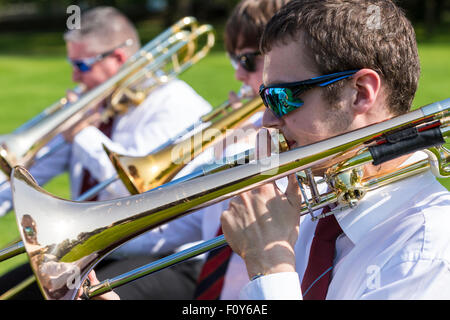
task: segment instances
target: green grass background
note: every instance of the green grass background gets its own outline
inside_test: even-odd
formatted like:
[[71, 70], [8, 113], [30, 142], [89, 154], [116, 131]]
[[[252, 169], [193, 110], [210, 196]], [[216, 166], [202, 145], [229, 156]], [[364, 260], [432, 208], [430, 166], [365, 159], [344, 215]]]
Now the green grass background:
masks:
[[[0, 135], [10, 132], [64, 95], [66, 90], [75, 86], [70, 77], [71, 68], [66, 61], [64, 44], [59, 33], [42, 33], [25, 32], [21, 33], [0, 33]], [[450, 58], [450, 43], [448, 35], [444, 34], [433, 40], [422, 37], [419, 46], [419, 50], [422, 66], [422, 74], [418, 91], [413, 107], [418, 107], [450, 97]], [[216, 47], [206, 58], [183, 74], [180, 78], [187, 82], [201, 95], [213, 105], [218, 105], [226, 99], [229, 91], [238, 89], [240, 85], [234, 78], [234, 73], [223, 49], [222, 28], [219, 27]], [[0, 218], [0, 247], [19, 236], [12, 212]], [[54, 178], [45, 188], [50, 192], [65, 198], [69, 198], [68, 174]], [[144, 43], [160, 31], [159, 27], [143, 23], [139, 27], [140, 33]], [[0, 264], [0, 275], [27, 259], [24, 254]], [[441, 181], [446, 187], [450, 190], [450, 181]]]

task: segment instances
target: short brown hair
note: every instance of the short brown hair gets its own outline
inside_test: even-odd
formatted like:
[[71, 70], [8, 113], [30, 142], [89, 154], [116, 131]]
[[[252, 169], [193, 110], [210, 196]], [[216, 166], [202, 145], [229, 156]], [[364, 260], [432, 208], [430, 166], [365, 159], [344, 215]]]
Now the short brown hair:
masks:
[[[289, 41], [297, 41], [302, 37], [301, 45], [305, 46], [308, 58], [312, 61], [317, 71], [321, 74], [327, 74], [347, 70], [367, 68], [377, 71], [385, 85], [388, 109], [394, 116], [407, 112], [410, 108], [416, 92], [420, 75], [420, 65], [414, 29], [402, 10], [390, 0], [293, 0], [275, 15], [268, 23], [261, 40], [261, 52], [269, 52], [272, 46]], [[372, 18], [379, 12], [378, 22]]]
[[286, 4], [290, 0], [242, 0], [233, 10], [230, 17], [228, 19], [225, 28], [225, 46], [228, 53], [235, 53], [235, 50], [247, 47], [259, 48], [260, 39], [267, 23], [270, 19], [282, 6]]

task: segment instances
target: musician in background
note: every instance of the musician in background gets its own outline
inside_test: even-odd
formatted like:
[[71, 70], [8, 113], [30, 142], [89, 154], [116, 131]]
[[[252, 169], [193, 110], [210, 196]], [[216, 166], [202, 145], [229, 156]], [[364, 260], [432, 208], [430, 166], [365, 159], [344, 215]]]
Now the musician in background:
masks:
[[[242, 290], [242, 298], [251, 299], [450, 299], [450, 238], [447, 227], [450, 223], [450, 193], [428, 172], [389, 185], [368, 193], [356, 208], [333, 211], [331, 215], [314, 222], [307, 218], [300, 221], [301, 196], [295, 176], [290, 176], [286, 193], [282, 192], [272, 183], [242, 194], [234, 199], [221, 218], [224, 235], [232, 249], [244, 259], [250, 281]], [[394, 117], [409, 111], [416, 91], [420, 73], [420, 66], [414, 29], [403, 13], [391, 0], [293, 0], [274, 16], [265, 29], [261, 43], [265, 59], [263, 80], [266, 87], [273, 85], [275, 89], [262, 90], [270, 102], [263, 118], [264, 127], [281, 129], [291, 147], [302, 146]], [[423, 152], [416, 152], [376, 166], [365, 166], [365, 174], [382, 174], [424, 158]], [[300, 81], [350, 70], [346, 76], [340, 74], [316, 87], [303, 86]], [[381, 14], [381, 20], [376, 28], [368, 22], [371, 6], [376, 6]], [[330, 206], [315, 213], [320, 214], [335, 209]], [[291, 95], [293, 89], [300, 93]]]
[[[263, 62], [263, 56], [259, 53], [258, 44], [266, 23], [288, 0], [242, 0], [234, 9], [226, 24], [225, 33], [225, 47], [235, 69], [235, 75], [238, 80], [251, 87], [255, 97], [262, 82]], [[220, 232], [220, 214], [228, 207], [229, 199], [173, 221], [126, 243], [113, 253], [125, 258], [130, 256], [130, 254], [141, 255], [147, 252], [162, 253], [169, 252], [183, 244], [206, 240], [213, 238]], [[200, 276], [196, 291], [192, 298], [201, 300], [222, 299], [238, 299], [239, 292], [248, 280], [244, 262], [239, 256], [228, 250], [223, 254], [219, 254], [227, 266], [219, 272], [213, 272], [207, 277]], [[254, 144], [250, 145], [246, 139], [231, 145], [226, 145], [225, 155], [229, 156], [252, 148]], [[246, 124], [247, 128], [252, 127], [256, 129], [260, 127], [262, 114], [255, 114], [250, 121]], [[150, 275], [137, 281], [145, 285], [145, 281], [155, 275]], [[207, 273], [208, 257], [202, 270], [202, 274]], [[116, 298], [113, 292], [107, 296], [101, 296], [106, 299]], [[96, 283], [95, 275], [89, 274], [91, 282]], [[97, 275], [100, 280], [104, 280], [102, 273], [97, 271]], [[230, 100], [238, 101], [237, 97], [231, 93]], [[121, 297], [120, 287], [116, 290]], [[188, 166], [185, 170], [192, 170]], [[215, 252], [220, 252], [218, 248]]]
[[[102, 113], [110, 106], [108, 97], [103, 101], [86, 117], [63, 134], [55, 138], [49, 145], [54, 145], [63, 139], [68, 143], [54, 154], [35, 164], [30, 171], [41, 186], [53, 177], [67, 170], [70, 172], [71, 193], [73, 200], [94, 185], [111, 177], [117, 173], [103, 149], [102, 144], [114, 151], [123, 154], [138, 156], [146, 155], [180, 133], [184, 129], [197, 122], [200, 117], [211, 110], [210, 104], [197, 94], [191, 87], [181, 80], [175, 79], [166, 84], [156, 87], [144, 101], [138, 106], [131, 105], [126, 111], [116, 113], [106, 121], [102, 121]], [[98, 7], [87, 11], [81, 15], [81, 28], [68, 31], [64, 36], [67, 46], [68, 59], [73, 67], [73, 80], [84, 85], [89, 91], [103, 83], [116, 74], [128, 58], [139, 50], [140, 42], [136, 29], [128, 19], [116, 9], [111, 7]], [[188, 265], [173, 269], [161, 274], [158, 281], [164, 285], [151, 289], [146, 293], [155, 294], [161, 299], [185, 299], [191, 295], [195, 284], [195, 275], [199, 269], [197, 261]], [[129, 195], [122, 182], [118, 181], [99, 194], [97, 200], [111, 199]], [[8, 188], [1, 192], [0, 198], [3, 209], [11, 209], [11, 194]], [[14, 279], [18, 282], [22, 277], [7, 274], [2, 279]], [[24, 274], [29, 273], [28, 265], [23, 265]], [[147, 262], [151, 261], [150, 253], [147, 253]], [[173, 282], [172, 287], [166, 285]]]

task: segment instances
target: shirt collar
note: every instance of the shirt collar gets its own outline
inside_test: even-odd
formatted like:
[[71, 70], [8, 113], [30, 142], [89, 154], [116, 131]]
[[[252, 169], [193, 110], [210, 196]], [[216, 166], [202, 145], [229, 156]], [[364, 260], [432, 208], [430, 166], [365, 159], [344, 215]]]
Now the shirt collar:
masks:
[[[367, 193], [355, 208], [338, 211], [335, 216], [345, 235], [355, 244], [361, 240], [368, 232], [384, 221], [391, 217], [410, 201], [410, 197], [405, 196], [405, 192], [408, 192], [403, 184], [407, 182], [410, 188], [418, 189], [423, 188], [432, 181], [435, 181], [430, 178], [431, 172], [426, 172], [397, 182], [378, 189], [378, 190]], [[423, 159], [425, 154], [422, 152], [418, 152], [403, 163], [405, 165]]]

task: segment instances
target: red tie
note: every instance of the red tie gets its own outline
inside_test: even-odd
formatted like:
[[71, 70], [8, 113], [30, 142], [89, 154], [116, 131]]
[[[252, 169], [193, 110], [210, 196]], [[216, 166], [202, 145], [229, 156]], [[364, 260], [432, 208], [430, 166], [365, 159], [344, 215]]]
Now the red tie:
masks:
[[[195, 300], [219, 300], [223, 286], [224, 278], [232, 252], [231, 248], [227, 245], [212, 251], [210, 251], [201, 271], [194, 296]], [[222, 229], [220, 226], [216, 236], [222, 235]]]
[[[320, 219], [316, 227], [315, 234], [312, 243], [309, 258], [308, 265], [305, 272], [301, 286], [304, 300], [325, 300], [332, 273], [334, 255], [335, 253], [335, 243], [337, 238], [342, 232], [342, 231], [334, 215], [330, 215]], [[330, 207], [325, 207], [322, 213], [326, 213], [330, 211]]]
[[[81, 187], [80, 194], [82, 194], [89, 190], [93, 187], [97, 185], [99, 183], [95, 178], [91, 176], [90, 171], [85, 168], [83, 168], [83, 170], [82, 174], [83, 178]], [[113, 118], [109, 118], [106, 122], [103, 122], [100, 124], [98, 129], [103, 133], [110, 139], [112, 134]], [[99, 197], [97, 195], [88, 200], [92, 201], [96, 201]]]

